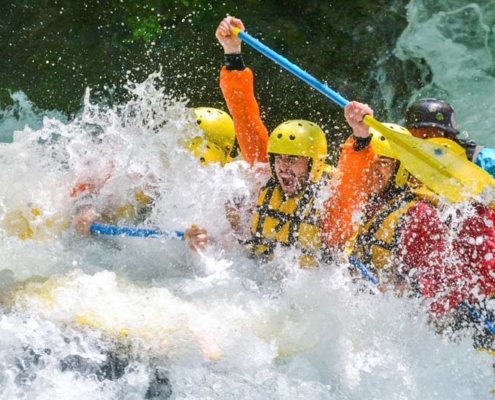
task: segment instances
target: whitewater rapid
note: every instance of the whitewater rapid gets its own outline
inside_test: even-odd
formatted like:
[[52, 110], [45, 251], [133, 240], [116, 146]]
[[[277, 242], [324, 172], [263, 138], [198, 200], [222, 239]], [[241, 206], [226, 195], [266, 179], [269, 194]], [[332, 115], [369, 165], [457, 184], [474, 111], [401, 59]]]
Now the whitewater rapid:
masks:
[[[14, 105], [1, 111], [0, 144], [0, 399], [131, 399], [154, 398], [192, 399], [452, 399], [491, 399], [494, 383], [493, 356], [475, 351], [468, 332], [461, 333], [455, 342], [435, 332], [419, 300], [378, 293], [370, 283], [353, 284], [346, 265], [337, 263], [313, 270], [299, 270], [288, 255], [262, 267], [245, 257], [225, 217], [224, 203], [241, 198], [252, 203], [256, 177], [243, 163], [202, 167], [181, 145], [184, 138], [200, 134], [187, 101], [169, 97], [159, 73], [153, 75], [144, 83], [128, 85], [130, 101], [113, 107], [93, 101], [88, 90], [81, 113], [71, 121], [58, 112], [39, 111], [22, 92], [13, 93]], [[411, 98], [442, 92], [458, 111], [460, 127], [485, 145], [493, 147], [493, 73], [493, 0], [439, 10], [420, 0], [412, 0], [409, 7], [409, 25], [397, 45], [397, 55], [405, 60], [425, 59], [433, 72], [432, 82]], [[69, 227], [73, 199], [68, 195], [78, 181], [88, 179], [104, 181], [110, 175], [102, 196], [126, 203], [138, 188], [152, 188], [156, 196], [153, 210], [141, 227], [181, 231], [194, 224], [209, 228], [214, 244], [202, 254], [192, 254], [183, 241], [151, 238], [80, 238]], [[21, 240], [15, 232], [25, 232], [27, 222], [32, 234]], [[468, 36], [463, 33], [471, 28], [479, 34]]]
[[[93, 103], [89, 91], [81, 115], [70, 122], [46, 115], [39, 128], [28, 127], [15, 133], [13, 143], [1, 144], [0, 157], [3, 184], [0, 188], [2, 235], [0, 255], [3, 280], [12, 284], [2, 286], [3, 304], [0, 320], [0, 398], [46, 399], [132, 399], [137, 398], [212, 399], [242, 398], [257, 399], [307, 398], [316, 399], [426, 399], [431, 398], [488, 399], [493, 388], [492, 356], [475, 352], [469, 338], [460, 337], [457, 343], [436, 334], [418, 300], [378, 294], [373, 286], [353, 284], [344, 264], [329, 265], [315, 270], [299, 270], [289, 255], [263, 267], [246, 258], [230, 230], [222, 204], [231, 199], [251, 196], [253, 177], [246, 165], [239, 161], [222, 168], [216, 165], [203, 166], [179, 145], [185, 136], [199, 133], [192, 112], [184, 102], [167, 97], [156, 74], [143, 83], [129, 86], [133, 99], [117, 108]], [[214, 243], [205, 253], [193, 254], [181, 240], [154, 238], [80, 238], [67, 226], [72, 199], [67, 195], [82, 176], [101, 180], [110, 170], [112, 177], [105, 186], [112, 196], [127, 199], [135, 189], [151, 184], [160, 195], [143, 226], [169, 230], [183, 230], [194, 223], [209, 228]], [[21, 240], [4, 226], [9, 215], [19, 213], [40, 229], [30, 238]], [[46, 224], [57, 215], [61, 225]]]

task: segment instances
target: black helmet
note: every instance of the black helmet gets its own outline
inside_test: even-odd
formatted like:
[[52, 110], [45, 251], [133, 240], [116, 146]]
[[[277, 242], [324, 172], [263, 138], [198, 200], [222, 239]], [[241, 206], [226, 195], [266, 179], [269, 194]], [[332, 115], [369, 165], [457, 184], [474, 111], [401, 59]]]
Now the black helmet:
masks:
[[447, 102], [432, 98], [427, 98], [414, 101], [409, 107], [406, 112], [406, 127], [409, 128], [434, 127], [440, 128], [446, 132], [457, 135], [460, 132], [456, 129], [455, 114], [453, 108]]

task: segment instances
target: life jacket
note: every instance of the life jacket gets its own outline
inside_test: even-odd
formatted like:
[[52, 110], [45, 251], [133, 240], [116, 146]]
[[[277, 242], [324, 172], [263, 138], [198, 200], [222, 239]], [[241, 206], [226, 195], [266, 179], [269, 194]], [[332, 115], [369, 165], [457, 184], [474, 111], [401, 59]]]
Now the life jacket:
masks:
[[3, 233], [7, 236], [17, 236], [20, 240], [31, 239], [40, 242], [48, 242], [61, 236], [62, 232], [69, 226], [69, 219], [67, 213], [60, 211], [54, 213], [50, 213], [40, 207], [29, 204], [26, 205], [6, 211], [2, 218], [0, 225], [0, 237]]
[[[348, 241], [352, 238], [357, 228], [355, 215], [360, 212], [370, 192], [369, 182], [374, 156], [372, 145], [359, 150], [355, 149], [356, 139], [351, 136], [344, 145], [339, 160], [338, 168], [339, 181], [333, 188], [333, 194], [324, 202], [324, 211], [319, 219], [325, 249], [331, 248], [339, 251], [343, 250]], [[226, 103], [233, 118], [239, 146], [243, 159], [251, 165], [261, 162], [267, 162], [268, 131], [262, 121], [258, 104], [254, 95], [254, 80], [252, 71], [248, 68], [241, 70], [229, 70], [224, 66], [221, 71], [220, 78], [220, 84]], [[325, 167], [325, 174], [330, 171]]]
[[379, 270], [395, 273], [395, 271], [386, 271], [392, 266], [394, 250], [396, 252], [399, 236], [399, 228], [402, 222], [402, 218], [411, 207], [419, 201], [419, 197], [412, 190], [406, 190], [394, 198], [370, 218], [360, 229], [355, 241], [353, 254], [359, 259], [369, 268], [375, 273]]
[[142, 190], [135, 192], [133, 198], [124, 204], [120, 205], [115, 209], [103, 213], [103, 218], [112, 223], [123, 222], [135, 224], [144, 222], [150, 213], [153, 205], [153, 198], [147, 194]]
[[323, 246], [319, 224], [319, 214], [315, 208], [314, 201], [317, 184], [309, 184], [306, 190], [294, 197], [287, 197], [275, 179], [271, 178], [262, 190], [253, 214], [252, 223], [252, 238], [248, 243], [248, 248], [252, 255], [265, 261], [273, 258], [273, 252], [276, 246], [290, 247], [294, 246], [303, 253], [300, 257], [300, 267], [305, 268], [319, 266], [319, 260], [323, 261], [327, 254]]
[[[129, 223], [134, 224], [143, 222], [150, 214], [154, 200], [153, 191], [150, 187], [146, 189], [136, 190], [123, 201], [119, 203], [111, 202], [110, 207], [103, 207], [99, 206], [103, 210], [99, 210], [104, 221], [108, 223]], [[93, 205], [98, 208], [98, 202], [94, 200], [101, 194], [100, 190], [102, 185], [100, 187], [92, 183], [80, 183], [71, 190], [71, 197], [76, 198], [75, 203], [75, 209], [87, 205]], [[108, 177], [104, 182], [110, 181]]]

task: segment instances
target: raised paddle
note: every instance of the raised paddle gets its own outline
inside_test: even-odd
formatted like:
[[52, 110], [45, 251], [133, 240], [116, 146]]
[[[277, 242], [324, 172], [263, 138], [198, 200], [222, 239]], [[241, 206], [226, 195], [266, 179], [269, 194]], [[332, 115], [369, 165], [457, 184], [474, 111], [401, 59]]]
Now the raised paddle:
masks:
[[[492, 182], [491, 176], [485, 171], [474, 164], [461, 155], [454, 153], [444, 146], [397, 132], [385, 126], [370, 115], [366, 115], [363, 122], [380, 132], [396, 149], [402, 164], [410, 173], [436, 193], [443, 196], [448, 200], [454, 202], [466, 200], [472, 196], [478, 194]], [[335, 91], [272, 50], [245, 32], [235, 27], [231, 31], [242, 40], [319, 91], [342, 107], [347, 105], [348, 101]]]

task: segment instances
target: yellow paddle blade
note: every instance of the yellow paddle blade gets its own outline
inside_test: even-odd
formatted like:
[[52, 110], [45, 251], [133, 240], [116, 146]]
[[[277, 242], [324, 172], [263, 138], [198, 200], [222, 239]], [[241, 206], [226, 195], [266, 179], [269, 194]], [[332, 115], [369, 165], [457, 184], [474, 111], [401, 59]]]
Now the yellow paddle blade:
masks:
[[442, 137], [435, 137], [426, 139], [429, 142], [434, 143], [440, 145], [457, 154], [462, 156], [462, 157], [467, 159], [466, 151], [461, 145], [457, 143], [452, 140]]
[[491, 183], [491, 175], [471, 162], [444, 143], [437, 143], [399, 133], [381, 123], [367, 114], [363, 121], [369, 126], [381, 133], [394, 148], [401, 163], [410, 173], [433, 191], [452, 202], [457, 202], [467, 200], [472, 196], [478, 194]]

